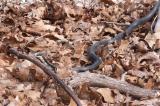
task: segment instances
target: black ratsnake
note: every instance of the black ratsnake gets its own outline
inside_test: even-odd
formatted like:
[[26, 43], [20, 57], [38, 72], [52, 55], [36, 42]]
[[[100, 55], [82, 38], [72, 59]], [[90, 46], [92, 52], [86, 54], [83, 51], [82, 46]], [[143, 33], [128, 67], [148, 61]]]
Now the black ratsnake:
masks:
[[114, 37], [108, 40], [109, 39], [103, 39], [97, 42], [90, 47], [89, 48], [87, 52], [87, 54], [92, 63], [92, 64], [85, 67], [77, 67], [72, 69], [78, 72], [84, 72], [89, 70], [93, 70], [97, 68], [98, 68], [98, 67], [102, 62], [101, 58], [96, 55], [96, 51], [102, 46], [105, 46], [115, 42], [124, 38], [124, 37], [128, 37], [132, 34], [130, 34], [133, 30], [134, 29], [138, 27], [139, 25], [143, 24], [147, 21], [148, 21], [152, 18], [159, 8], [160, 4], [160, 0], [158, 0], [153, 9], [144, 17], [134, 21], [125, 31], [118, 34]]

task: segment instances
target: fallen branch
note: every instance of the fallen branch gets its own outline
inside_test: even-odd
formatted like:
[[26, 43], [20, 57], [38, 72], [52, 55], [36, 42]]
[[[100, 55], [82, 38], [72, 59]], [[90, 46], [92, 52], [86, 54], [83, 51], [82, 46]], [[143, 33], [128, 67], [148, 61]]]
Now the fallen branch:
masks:
[[30, 61], [39, 67], [47, 74], [54, 80], [56, 80], [57, 83], [60, 84], [61, 87], [67, 92], [69, 96], [71, 96], [73, 100], [74, 100], [77, 105], [78, 106], [82, 106], [79, 99], [75, 93], [60, 79], [54, 72], [51, 68], [48, 67], [44, 64], [39, 61], [36, 57], [25, 54], [18, 51], [14, 48], [9, 48], [8, 51], [10, 54], [14, 54], [15, 55], [19, 58], [28, 60]]
[[79, 86], [80, 85], [84, 83], [87, 83], [92, 86], [102, 87], [106, 87], [110, 88], [117, 89], [120, 91], [124, 92], [137, 97], [156, 97], [160, 96], [160, 90], [151, 90], [142, 88], [135, 86], [123, 81], [118, 80], [108, 77], [104, 75], [103, 75], [87, 72], [83, 73], [80, 73], [76, 76], [73, 77], [71, 81], [69, 81], [69, 84], [73, 87]]

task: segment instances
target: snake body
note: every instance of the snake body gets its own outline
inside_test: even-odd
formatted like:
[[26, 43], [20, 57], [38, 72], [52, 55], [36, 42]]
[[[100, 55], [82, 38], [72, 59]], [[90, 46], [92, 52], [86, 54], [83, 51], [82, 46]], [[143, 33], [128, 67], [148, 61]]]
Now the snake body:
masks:
[[127, 36], [129, 37], [131, 35], [130, 33], [136, 28], [140, 25], [141, 25], [148, 21], [152, 18], [159, 8], [160, 6], [160, 0], [158, 0], [153, 9], [144, 17], [134, 21], [125, 31], [118, 34], [114, 37], [108, 40], [109, 39], [103, 39], [95, 43], [91, 46], [89, 48], [87, 51], [87, 54], [89, 59], [92, 63], [92, 64], [85, 67], [77, 67], [73, 69], [79, 72], [84, 72], [89, 70], [93, 70], [97, 68], [98, 68], [98, 66], [102, 63], [102, 59], [98, 56], [97, 57], [96, 52], [100, 47], [108, 45], [122, 39]]

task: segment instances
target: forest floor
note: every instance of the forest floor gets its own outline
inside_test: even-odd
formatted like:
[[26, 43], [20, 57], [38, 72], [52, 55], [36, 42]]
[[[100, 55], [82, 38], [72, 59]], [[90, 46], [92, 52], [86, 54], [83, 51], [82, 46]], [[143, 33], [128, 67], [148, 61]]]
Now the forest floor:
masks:
[[[18, 2], [18, 0], [11, 1], [9, 0], [3, 0], [0, 3], [0, 106], [63, 106], [67, 105], [72, 106], [76, 106], [73, 98], [72, 98], [66, 93], [58, 82], [54, 80], [41, 69], [32, 62], [25, 59], [17, 58], [17, 56], [6, 52], [6, 48], [10, 47], [29, 56], [34, 56], [46, 66], [51, 68], [55, 71], [57, 76], [77, 95], [83, 106], [120, 106], [124, 105], [129, 106], [160, 106], [160, 29], [155, 32], [154, 28], [156, 21], [157, 14], [149, 21], [138, 27], [132, 32], [130, 37], [120, 40], [112, 44], [100, 47], [96, 53], [101, 58], [103, 62], [97, 69], [79, 73], [72, 69], [75, 67], [86, 66], [92, 63], [88, 58], [87, 51], [90, 46], [101, 39], [109, 39], [124, 31], [134, 21], [145, 16], [153, 8], [156, 1], [154, 0], [139, 0], [139, 3], [128, 0], [122, 3], [115, 3], [114, 0], [91, 0], [80, 2], [69, 0], [54, 0], [42, 1]], [[46, 63], [50, 62], [54, 66], [52, 67]]]

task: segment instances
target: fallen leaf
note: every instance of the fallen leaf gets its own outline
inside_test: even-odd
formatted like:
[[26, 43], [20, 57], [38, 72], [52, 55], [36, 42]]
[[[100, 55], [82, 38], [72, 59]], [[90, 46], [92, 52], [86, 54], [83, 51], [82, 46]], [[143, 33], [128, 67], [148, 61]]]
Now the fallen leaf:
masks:
[[155, 47], [153, 48], [157, 49], [160, 49], [160, 39], [157, 39], [155, 43]]
[[127, 73], [138, 77], [141, 78], [148, 78], [149, 76], [153, 76], [153, 74], [149, 72], [145, 72], [140, 70], [135, 70], [137, 69], [133, 70], [129, 70]]
[[128, 75], [126, 75], [126, 81], [128, 81], [128, 82], [133, 84], [137, 84], [138, 80], [138, 78], [134, 76]]
[[127, 40], [122, 40], [120, 45], [116, 51], [116, 53], [121, 54], [125, 54], [127, 50], [129, 45], [129, 41]]
[[147, 82], [144, 87], [147, 89], [152, 89], [153, 88], [155, 83], [153, 79], [154, 78], [150, 78]]
[[151, 61], [152, 64], [160, 64], [160, 60], [159, 55], [155, 52], [149, 52], [147, 53], [138, 59], [138, 64], [142, 64], [140, 63], [144, 60], [149, 61]]
[[44, 17], [44, 12], [45, 14], [46, 7], [39, 7], [35, 9], [32, 9], [32, 11], [28, 13], [27, 17], [31, 18], [35, 17], [34, 18], [39, 20]]
[[153, 34], [149, 33], [147, 34], [145, 38], [145, 39], [148, 43], [150, 47], [154, 47], [153, 46], [156, 42], [157, 39], [160, 39], [160, 32], [158, 32]]
[[28, 90], [30, 91], [25, 91], [25, 94], [28, 96], [26, 97], [30, 97], [32, 100], [36, 101], [40, 98], [41, 92], [33, 90]]
[[116, 31], [111, 28], [105, 28], [104, 31], [112, 34], [116, 34]]
[[75, 51], [73, 57], [76, 58], [80, 60], [84, 52], [84, 51], [86, 44], [83, 42], [79, 40], [77, 41], [75, 41], [74, 44], [74, 49]]
[[56, 28], [57, 27], [47, 24], [45, 24], [43, 20], [38, 20], [40, 21], [36, 21], [36, 23], [31, 26], [31, 29], [34, 29], [34, 31], [37, 30], [37, 32], [44, 31], [48, 31], [46, 30], [53, 31], [54, 32]]
[[106, 102], [110, 103], [114, 103], [114, 98], [112, 92], [109, 88], [101, 88], [97, 89], [97, 93], [98, 91], [103, 97], [105, 101]]

